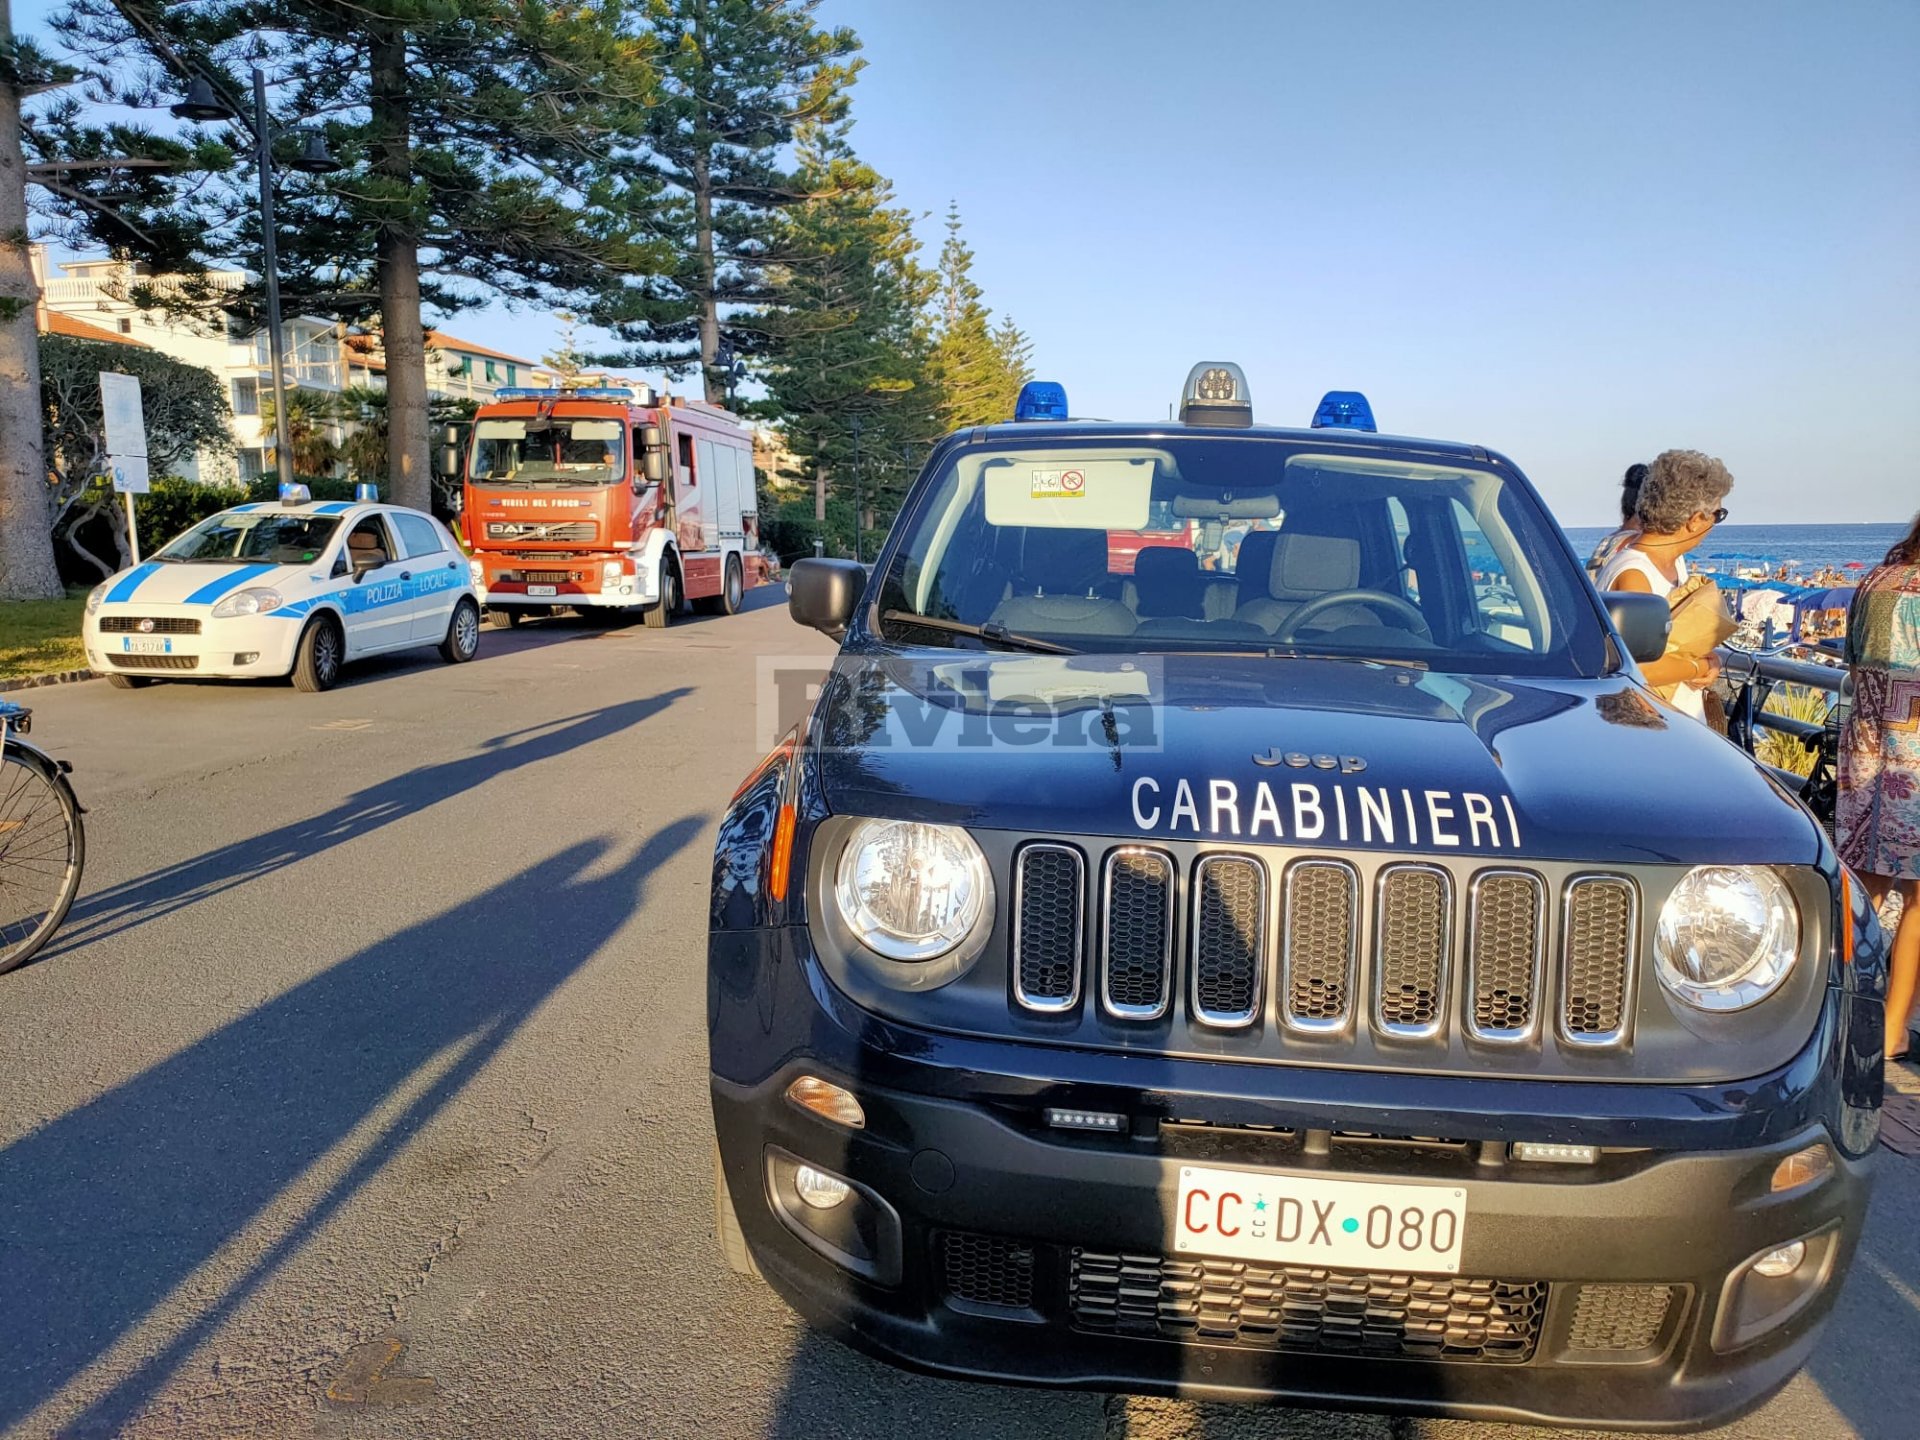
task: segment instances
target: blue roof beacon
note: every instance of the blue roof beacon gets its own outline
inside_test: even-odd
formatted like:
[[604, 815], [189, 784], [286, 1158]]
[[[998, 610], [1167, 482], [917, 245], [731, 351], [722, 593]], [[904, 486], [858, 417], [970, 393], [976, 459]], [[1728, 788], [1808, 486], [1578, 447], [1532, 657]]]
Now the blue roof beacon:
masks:
[[373, 482], [358, 482], [354, 488], [354, 499], [359, 502], [377, 502], [379, 498], [379, 492], [377, 484]]
[[1069, 418], [1067, 397], [1063, 386], [1057, 382], [1041, 381], [1030, 381], [1023, 385], [1018, 397], [1013, 418], [1017, 421], [1063, 421]]
[[1370, 405], [1364, 394], [1356, 391], [1329, 391], [1323, 397], [1311, 421], [1311, 428], [1343, 428], [1375, 433], [1377, 428]]
[[307, 485], [295, 482], [281, 482], [278, 493], [280, 502], [283, 506], [294, 506], [309, 503], [312, 499], [311, 491]]

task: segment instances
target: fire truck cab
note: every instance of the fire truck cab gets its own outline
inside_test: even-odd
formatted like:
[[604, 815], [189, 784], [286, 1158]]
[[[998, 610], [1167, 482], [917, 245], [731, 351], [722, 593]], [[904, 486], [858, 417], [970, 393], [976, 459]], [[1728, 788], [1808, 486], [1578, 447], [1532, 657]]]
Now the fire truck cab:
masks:
[[689, 600], [710, 613], [731, 614], [739, 608], [745, 590], [768, 579], [768, 567], [759, 552], [751, 432], [741, 420], [721, 408], [679, 397], [658, 396], [646, 385], [556, 389], [505, 388], [476, 413], [467, 455], [464, 514], [473, 580], [488, 607], [513, 622], [568, 606], [585, 613], [638, 612], [650, 627], [668, 626]]

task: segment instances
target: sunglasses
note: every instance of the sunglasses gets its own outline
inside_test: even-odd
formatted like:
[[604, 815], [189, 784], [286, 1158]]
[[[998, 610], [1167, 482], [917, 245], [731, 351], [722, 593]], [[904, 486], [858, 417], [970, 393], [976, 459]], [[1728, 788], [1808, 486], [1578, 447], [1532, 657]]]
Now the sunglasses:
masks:
[[1712, 524], [1717, 525], [1725, 522], [1729, 514], [1729, 510], [1725, 507], [1720, 507], [1711, 512], [1701, 512], [1710, 516]]

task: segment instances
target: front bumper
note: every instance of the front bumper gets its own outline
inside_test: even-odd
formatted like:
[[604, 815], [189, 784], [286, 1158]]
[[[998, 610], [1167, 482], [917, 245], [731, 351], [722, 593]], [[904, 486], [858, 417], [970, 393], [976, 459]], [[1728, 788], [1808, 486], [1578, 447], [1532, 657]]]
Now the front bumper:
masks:
[[[651, 605], [656, 597], [654, 568], [627, 560], [622, 574], [608, 577], [603, 570], [608, 556], [596, 555], [590, 561], [561, 554], [548, 566], [538, 561], [497, 559], [477, 551], [473, 558], [481, 560], [483, 573], [478, 585], [481, 602], [492, 609], [519, 608], [546, 610], [558, 607], [589, 608], [633, 608]], [[548, 569], [571, 578], [546, 582], [527, 582], [523, 571]], [[553, 593], [529, 594], [530, 587]]]
[[[101, 674], [117, 673], [163, 679], [212, 678], [277, 678], [290, 674], [304, 622], [275, 614], [213, 619], [205, 606], [123, 604], [105, 605], [83, 622], [83, 639], [90, 669]], [[153, 620], [157, 626], [192, 625], [198, 630], [108, 631], [102, 626], [113, 618], [125, 621]]]
[[[1789, 1097], [1785, 1075], [1742, 1088], [1778, 1101], [1769, 1124], [1750, 1111], [1708, 1124], [1717, 1095], [1652, 1087], [1344, 1075], [1332, 1111], [1316, 1072], [1061, 1051], [932, 1035], [872, 1021], [824, 981], [799, 930], [714, 934], [710, 995], [715, 1129], [740, 1226], [766, 1278], [813, 1324], [895, 1364], [966, 1378], [1540, 1423], [1674, 1431], [1722, 1421], [1763, 1401], [1807, 1359], [1852, 1253], [1866, 1201], [1869, 1162], [1846, 1157], [1804, 1085]], [[1323, 1178], [1425, 1180], [1465, 1190], [1468, 1218], [1459, 1279], [1169, 1259], [1181, 1162]], [[880, 1264], [834, 1259], [790, 1193], [794, 1164], [804, 1162], [853, 1182]], [[1806, 1237], [1805, 1284], [1771, 1323], [1735, 1324], [1757, 1281], [1734, 1279], [1754, 1255]], [[784, 1091], [803, 1072], [852, 1089], [866, 1110], [866, 1128], [852, 1132], [798, 1108]], [[1632, 1125], [1589, 1104], [1598, 1088], [1639, 1097], [1649, 1117], [1701, 1112], [1693, 1145], [1674, 1146], [1671, 1123], [1649, 1123], [1640, 1149]], [[1513, 1139], [1555, 1139], [1607, 1147], [1594, 1166], [1529, 1165], [1504, 1158]], [[1776, 1196], [1768, 1187], [1778, 1161], [1811, 1144], [1826, 1144], [1835, 1166], [1822, 1180]], [[1847, 1007], [1837, 999], [1796, 1068], [1803, 1081], [1843, 1046]], [[1125, 1115], [1125, 1134], [1079, 1133], [1048, 1127], [1048, 1106]], [[1462, 1145], [1365, 1140], [1358, 1137], [1448, 1136]]]

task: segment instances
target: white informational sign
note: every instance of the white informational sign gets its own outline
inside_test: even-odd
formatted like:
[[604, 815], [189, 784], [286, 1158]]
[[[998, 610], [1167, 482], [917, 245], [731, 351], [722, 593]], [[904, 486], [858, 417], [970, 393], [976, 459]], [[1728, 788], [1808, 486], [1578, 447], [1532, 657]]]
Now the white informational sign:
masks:
[[148, 462], [146, 456], [109, 456], [114, 491], [128, 494], [147, 494], [150, 488]]
[[136, 377], [115, 372], [99, 372], [106, 450], [110, 456], [147, 458], [148, 453], [140, 386]]

